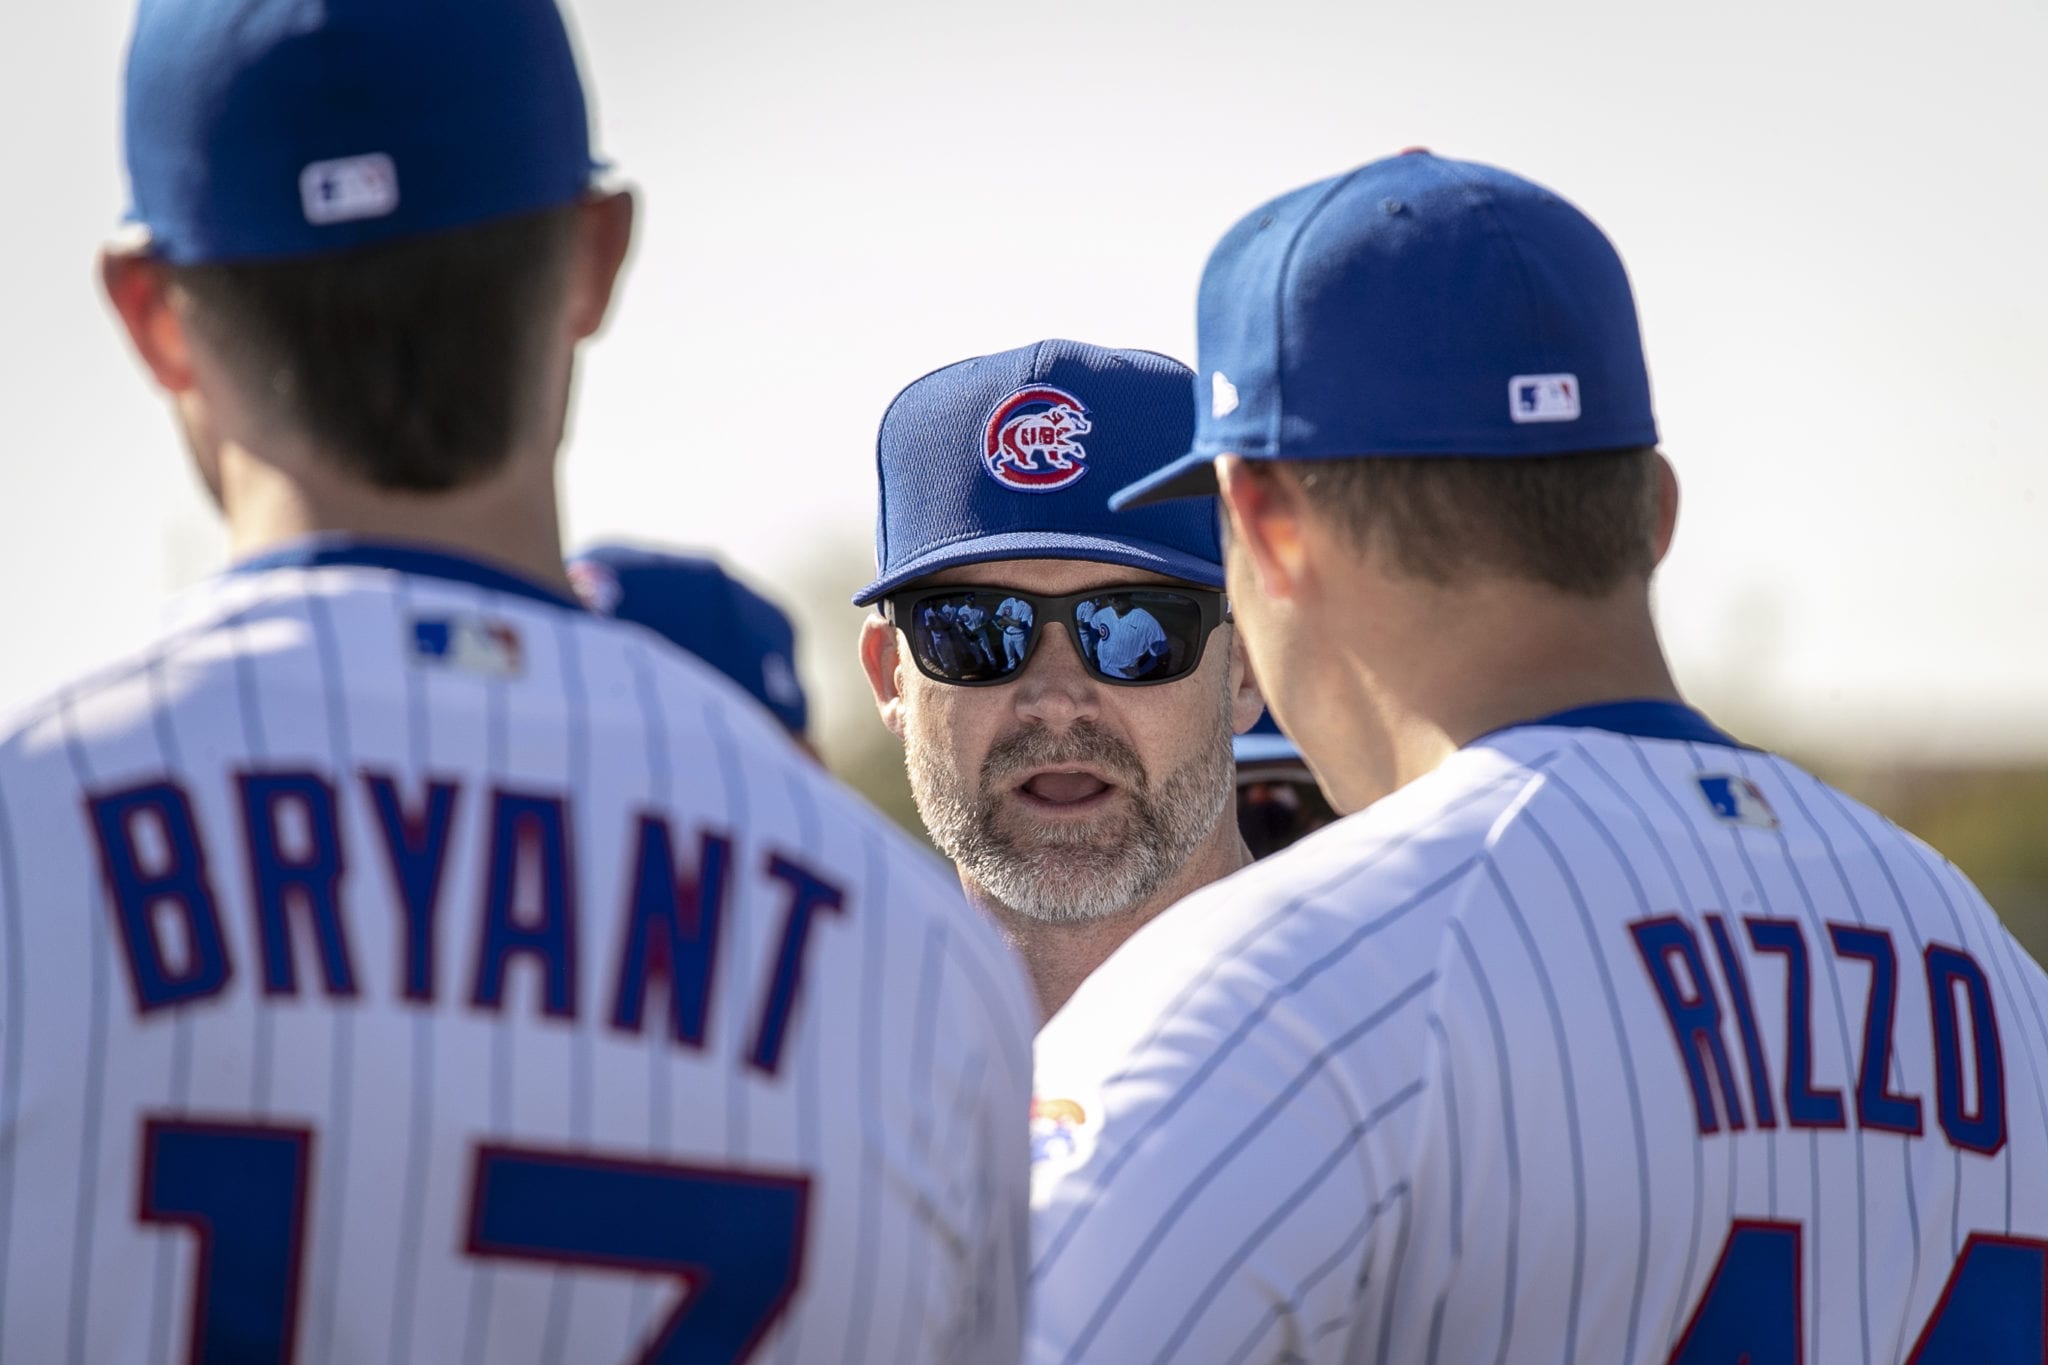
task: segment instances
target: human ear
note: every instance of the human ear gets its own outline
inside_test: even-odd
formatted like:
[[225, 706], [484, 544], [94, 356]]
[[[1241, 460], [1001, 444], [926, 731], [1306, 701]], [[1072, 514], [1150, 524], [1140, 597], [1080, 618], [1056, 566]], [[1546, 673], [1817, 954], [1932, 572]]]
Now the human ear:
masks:
[[1654, 545], [1654, 562], [1660, 565], [1668, 553], [1674, 538], [1680, 499], [1679, 483], [1674, 468], [1660, 450], [1654, 453], [1657, 468], [1658, 490], [1658, 514]]
[[873, 694], [878, 713], [887, 729], [900, 741], [904, 738], [903, 699], [900, 672], [902, 662], [896, 629], [881, 614], [871, 614], [863, 624], [859, 645], [860, 660]]
[[1232, 626], [1229, 632], [1230, 643], [1229, 660], [1233, 732], [1241, 734], [1250, 729], [1265, 711], [1265, 701], [1253, 670], [1248, 649], [1242, 631]]
[[98, 264], [103, 291], [128, 335], [132, 346], [158, 385], [172, 395], [183, 395], [197, 386], [187, 330], [171, 298], [172, 287], [164, 265], [140, 251], [107, 248], [100, 253]]
[[1243, 561], [1251, 570], [1253, 589], [1268, 599], [1293, 600], [1302, 591], [1307, 570], [1304, 515], [1306, 508], [1299, 484], [1283, 472], [1252, 464], [1235, 455], [1222, 455], [1216, 461], [1220, 498], [1228, 520], [1228, 531]]
[[599, 331], [606, 317], [630, 247], [635, 216], [635, 201], [630, 191], [621, 190], [588, 198], [578, 205], [577, 241], [571, 286], [569, 317], [573, 335], [580, 341]]

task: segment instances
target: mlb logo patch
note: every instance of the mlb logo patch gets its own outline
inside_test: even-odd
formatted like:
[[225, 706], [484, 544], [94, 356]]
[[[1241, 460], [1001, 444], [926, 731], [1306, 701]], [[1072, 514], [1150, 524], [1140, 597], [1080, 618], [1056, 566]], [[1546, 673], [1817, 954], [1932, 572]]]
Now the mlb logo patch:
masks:
[[1749, 779], [1732, 775], [1700, 775], [1695, 780], [1700, 791], [1717, 818], [1727, 823], [1751, 828], [1778, 829], [1779, 821], [1760, 789]]
[[523, 645], [517, 629], [502, 621], [475, 616], [419, 617], [412, 622], [412, 654], [416, 663], [455, 669], [493, 678], [512, 678], [523, 672]]
[[399, 204], [399, 189], [395, 162], [383, 152], [310, 163], [303, 168], [299, 181], [305, 220], [316, 226], [385, 217], [396, 211]]
[[1580, 389], [1576, 374], [1515, 375], [1509, 382], [1510, 416], [1516, 424], [1577, 420], [1581, 416]]
[[1066, 488], [1087, 474], [1086, 451], [1079, 439], [1093, 430], [1086, 407], [1073, 394], [1049, 385], [1033, 385], [1010, 394], [993, 409], [984, 426], [983, 455], [985, 471], [1001, 485], [1019, 492], [1044, 493]]

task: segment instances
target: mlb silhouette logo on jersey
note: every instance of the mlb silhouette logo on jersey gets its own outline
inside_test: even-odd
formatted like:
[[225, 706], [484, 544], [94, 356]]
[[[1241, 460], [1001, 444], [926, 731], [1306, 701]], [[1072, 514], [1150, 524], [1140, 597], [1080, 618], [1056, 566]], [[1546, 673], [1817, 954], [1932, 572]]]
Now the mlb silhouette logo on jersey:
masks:
[[1753, 828], [1774, 829], [1779, 828], [1779, 820], [1758, 786], [1750, 780], [1732, 775], [1700, 775], [1696, 780], [1699, 789], [1714, 813], [1726, 822]]
[[1086, 451], [1077, 439], [1093, 430], [1085, 405], [1072, 394], [1053, 386], [1035, 385], [1013, 393], [996, 406], [985, 423], [984, 466], [991, 477], [1008, 488], [1025, 492], [1050, 492], [1070, 486], [1086, 474]]
[[449, 667], [485, 676], [507, 678], [519, 676], [523, 668], [523, 648], [519, 633], [505, 621], [469, 616], [418, 618], [413, 621], [413, 651], [416, 662]]

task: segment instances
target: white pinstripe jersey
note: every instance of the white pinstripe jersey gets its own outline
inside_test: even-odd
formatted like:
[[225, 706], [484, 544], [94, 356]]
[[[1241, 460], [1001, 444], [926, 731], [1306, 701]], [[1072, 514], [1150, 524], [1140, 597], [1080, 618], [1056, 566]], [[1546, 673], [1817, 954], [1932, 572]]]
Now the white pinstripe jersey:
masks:
[[1027, 1358], [1035, 1362], [1735, 1362], [2042, 1362], [2048, 1232], [2048, 983], [1962, 874], [1925, 846], [1782, 759], [1734, 746], [1683, 707], [1623, 702], [1493, 734], [1382, 802], [1186, 900], [1132, 938], [1039, 1035], [1034, 1129], [1034, 1321]]
[[346, 545], [299, 549], [196, 590], [148, 650], [31, 708], [0, 731], [0, 1359], [12, 1362], [580, 1362], [703, 1360], [1012, 1361], [1021, 1343], [1031, 1009], [1021, 973], [946, 870], [810, 764], [738, 688], [655, 637], [478, 566], [419, 552]]

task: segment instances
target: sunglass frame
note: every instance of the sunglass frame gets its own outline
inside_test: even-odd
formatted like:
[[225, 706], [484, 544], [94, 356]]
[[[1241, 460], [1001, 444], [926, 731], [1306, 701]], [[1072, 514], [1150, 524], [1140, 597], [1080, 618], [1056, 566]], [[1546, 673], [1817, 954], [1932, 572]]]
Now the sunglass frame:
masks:
[[[1115, 687], [1154, 687], [1184, 680], [1197, 672], [1215, 628], [1234, 619], [1224, 590], [1181, 584], [1138, 583], [1109, 585], [1077, 593], [1053, 596], [996, 584], [956, 584], [904, 590], [886, 595], [881, 602], [884, 618], [910, 638], [909, 654], [923, 676], [952, 687], [1000, 687], [1014, 682], [1028, 669], [1048, 620], [1061, 624], [1090, 677]], [[1120, 595], [1170, 595], [1192, 600], [1199, 612], [1200, 626], [1184, 669], [1168, 677], [1125, 679], [1105, 672], [1081, 642], [1072, 610], [1081, 603]], [[986, 595], [1000, 599], [1014, 597], [1032, 608], [1033, 615], [1020, 664], [1002, 676], [976, 680], [964, 680], [947, 677], [928, 666], [912, 629], [920, 607], [931, 601], [966, 594]]]

